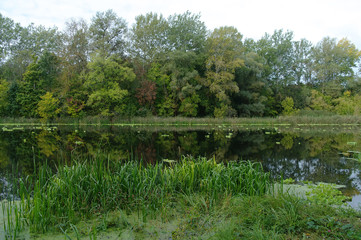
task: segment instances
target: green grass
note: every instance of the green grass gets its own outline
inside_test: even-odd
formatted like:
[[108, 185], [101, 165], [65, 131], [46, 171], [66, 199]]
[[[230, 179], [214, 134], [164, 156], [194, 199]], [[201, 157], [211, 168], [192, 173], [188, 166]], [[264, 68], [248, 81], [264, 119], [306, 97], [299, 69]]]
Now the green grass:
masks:
[[[47, 122], [48, 125], [86, 125], [99, 126], [104, 125], [127, 126], [133, 127], [136, 126], [164, 126], [171, 127], [176, 126], [180, 127], [225, 126], [296, 126], [300, 125], [315, 126], [334, 126], [353, 125], [357, 126], [361, 125], [361, 116], [352, 116], [317, 113], [316, 110], [310, 113], [291, 116], [266, 117], [246, 118], [214, 118], [210, 117], [198, 118], [176, 117], [143, 117], [123, 118], [117, 117], [110, 119], [105, 117], [93, 116], [89, 116], [78, 119], [79, 118], [57, 118]], [[0, 125], [5, 126], [22, 126], [45, 125], [38, 119], [13, 118], [0, 118]]]
[[35, 232], [47, 232], [51, 227], [69, 226], [94, 215], [102, 214], [119, 209], [130, 211], [136, 210], [142, 212], [143, 216], [150, 214], [154, 211], [162, 211], [164, 207], [175, 201], [179, 195], [186, 195], [199, 194], [203, 195], [208, 205], [212, 205], [220, 198], [225, 195], [245, 195], [250, 196], [263, 195], [270, 191], [271, 184], [269, 174], [263, 172], [260, 164], [248, 162], [230, 162], [226, 164], [219, 164], [213, 159], [208, 160], [204, 158], [184, 158], [177, 164], [162, 163], [145, 166], [138, 161], [120, 162], [114, 163], [102, 156], [92, 161], [84, 161], [78, 162], [71, 166], [60, 167], [55, 175], [46, 166], [41, 168], [32, 191], [25, 186], [32, 186], [32, 184], [21, 182], [19, 194], [23, 200], [26, 217], [29, 221], [31, 230]]
[[28, 178], [19, 181], [19, 201], [2, 202], [4, 235], [8, 239], [29, 239], [29, 230], [33, 239], [119, 239], [333, 239], [361, 239], [361, 213], [344, 207], [334, 207], [329, 204], [321, 204], [280, 191], [282, 184], [275, 190], [268, 173], [264, 173], [260, 164], [246, 161], [240, 162], [218, 163], [213, 159], [185, 157], [179, 162], [166, 161], [155, 165], [145, 165], [138, 161], [114, 162], [104, 156], [100, 155], [95, 159], [78, 160], [71, 166], [58, 167], [56, 174], [47, 165], [39, 168], [35, 179]]
[[31, 239], [166, 239], [273, 239], [361, 239], [361, 229], [360, 214], [352, 210], [343, 208], [336, 208], [325, 205], [318, 205], [288, 194], [256, 196], [234, 196], [226, 195], [216, 201], [214, 205], [208, 205], [206, 199], [203, 194], [197, 193], [189, 195], [179, 195], [176, 203], [165, 206], [164, 211], [156, 211], [150, 216], [144, 217], [143, 212], [135, 210], [127, 211], [119, 209], [84, 219], [75, 224], [69, 224], [68, 228], [61, 226], [64, 231], [53, 232], [39, 235], [34, 233]]

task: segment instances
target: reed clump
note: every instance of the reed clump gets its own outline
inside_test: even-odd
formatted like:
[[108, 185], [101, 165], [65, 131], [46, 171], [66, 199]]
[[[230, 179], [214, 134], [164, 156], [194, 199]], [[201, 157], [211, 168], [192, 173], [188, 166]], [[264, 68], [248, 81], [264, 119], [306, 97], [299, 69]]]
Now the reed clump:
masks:
[[57, 173], [53, 174], [49, 167], [44, 166], [40, 170], [32, 191], [27, 187], [29, 183], [21, 182], [19, 187], [25, 215], [29, 222], [30, 229], [35, 232], [46, 232], [52, 227], [73, 224], [90, 217], [117, 210], [160, 211], [183, 195], [202, 194], [210, 205], [224, 196], [262, 196], [270, 190], [271, 182], [269, 174], [264, 173], [260, 164], [248, 162], [241, 162], [217, 163], [214, 158], [209, 160], [204, 158], [183, 157], [180, 162], [167, 161], [153, 165], [145, 165], [138, 161], [119, 162], [115, 163], [104, 157], [99, 157], [91, 161], [80, 161], [71, 166], [59, 167]]

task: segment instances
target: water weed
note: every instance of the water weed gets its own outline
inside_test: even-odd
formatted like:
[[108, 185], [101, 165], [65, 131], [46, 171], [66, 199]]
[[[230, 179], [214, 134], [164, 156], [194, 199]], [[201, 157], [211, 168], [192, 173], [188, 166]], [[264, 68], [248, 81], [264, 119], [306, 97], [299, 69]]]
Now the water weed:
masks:
[[180, 194], [184, 195], [201, 194], [204, 198], [203, 205], [207, 206], [223, 196], [230, 194], [236, 196], [246, 195], [251, 196], [260, 196], [265, 194], [269, 191], [271, 184], [269, 174], [263, 172], [260, 163], [240, 162], [218, 163], [213, 159], [183, 157], [179, 163], [164, 162], [153, 165], [145, 165], [140, 161], [118, 162], [111, 162], [105, 156], [89, 161], [78, 162], [71, 166], [59, 167], [55, 176], [49, 167], [42, 167], [39, 171], [38, 178], [34, 185], [33, 192], [22, 186], [20, 194], [26, 200], [24, 204], [25, 214], [29, 220], [31, 230], [35, 232], [44, 232], [60, 224], [69, 225], [94, 215], [102, 215], [114, 210], [119, 209], [132, 211], [137, 210], [145, 218], [154, 211], [160, 211]]

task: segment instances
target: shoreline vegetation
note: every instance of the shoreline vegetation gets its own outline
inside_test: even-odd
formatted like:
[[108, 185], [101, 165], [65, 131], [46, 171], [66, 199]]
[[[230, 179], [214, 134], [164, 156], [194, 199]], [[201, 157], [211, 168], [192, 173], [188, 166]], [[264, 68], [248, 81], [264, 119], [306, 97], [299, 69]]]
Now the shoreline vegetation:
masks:
[[178, 117], [145, 117], [123, 118], [92, 117], [76, 118], [60, 118], [49, 120], [45, 122], [40, 119], [34, 118], [0, 118], [0, 126], [28, 126], [37, 125], [42, 126], [81, 125], [99, 125], [122, 126], [173, 126], [217, 126], [221, 125], [234, 126], [243, 126], [247, 125], [252, 126], [339, 126], [346, 125], [361, 126], [361, 116], [352, 116], [331, 115], [327, 116], [282, 116], [271, 118], [264, 117], [256, 118], [200, 118]]
[[160, 13], [146, 13], [135, 16], [135, 23], [131, 26], [113, 10], [109, 10], [97, 13], [88, 21], [84, 19], [73, 19], [65, 23], [64, 30], [33, 25], [23, 26], [0, 13], [1, 31], [4, 36], [0, 58], [0, 116], [52, 119], [58, 117], [76, 117], [93, 116], [116, 117], [176, 116], [193, 117], [272, 117], [284, 115], [294, 115], [311, 111], [321, 111], [342, 115], [360, 115], [361, 95], [361, 51], [347, 38], [338, 39], [327, 36], [317, 43], [313, 43], [306, 39], [296, 40], [293, 32], [289, 30], [277, 29], [270, 33], [266, 33], [258, 40], [246, 37], [234, 26], [221, 26], [210, 31], [201, 19], [201, 15], [188, 12], [164, 16]]
[[181, 163], [168, 160], [152, 165], [144, 165], [141, 161], [113, 162], [105, 155], [100, 154], [93, 159], [76, 158], [72, 166], [58, 166], [55, 173], [47, 166], [40, 167], [32, 176], [19, 180], [16, 195], [21, 198], [1, 201], [5, 239], [57, 239], [207, 239], [360, 239], [361, 233], [360, 212], [345, 206], [343, 197], [328, 185], [320, 185], [314, 189], [310, 198], [299, 197], [285, 188], [283, 184], [291, 181], [281, 180], [281, 184], [275, 184], [268, 173], [263, 172], [261, 164], [247, 161], [222, 163], [217, 163], [215, 159], [183, 157]]

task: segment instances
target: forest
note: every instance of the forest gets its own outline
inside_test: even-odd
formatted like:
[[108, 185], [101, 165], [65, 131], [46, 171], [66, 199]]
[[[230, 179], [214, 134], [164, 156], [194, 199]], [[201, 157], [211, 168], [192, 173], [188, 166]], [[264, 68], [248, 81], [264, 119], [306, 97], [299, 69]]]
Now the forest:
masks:
[[34, 25], [22, 26], [11, 19], [0, 14], [0, 116], [51, 119], [62, 117], [81, 118], [87, 116], [94, 116], [127, 118], [137, 116], [145, 117], [150, 116], [171, 117], [175, 116], [194, 117], [272, 117], [282, 115], [332, 114], [345, 115], [361, 115], [361, 74], [360, 61], [361, 53], [352, 42], [345, 38], [339, 40], [327, 36], [315, 45], [306, 39], [294, 40], [294, 32], [287, 30], [275, 30], [272, 34], [267, 33], [259, 40], [244, 37], [235, 27], [227, 26], [209, 30], [199, 14], [187, 12], [166, 17], [153, 12], [135, 17], [135, 23], [131, 26], [112, 10], [97, 12], [88, 23], [85, 19], [71, 19], [66, 22], [64, 30], [60, 31], [57, 27], [48, 28]]

